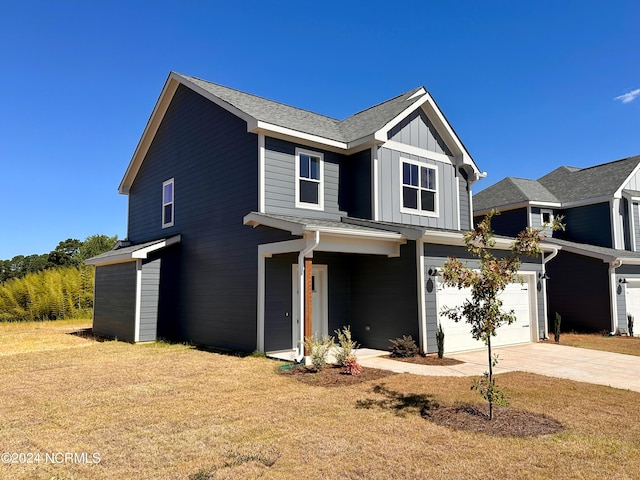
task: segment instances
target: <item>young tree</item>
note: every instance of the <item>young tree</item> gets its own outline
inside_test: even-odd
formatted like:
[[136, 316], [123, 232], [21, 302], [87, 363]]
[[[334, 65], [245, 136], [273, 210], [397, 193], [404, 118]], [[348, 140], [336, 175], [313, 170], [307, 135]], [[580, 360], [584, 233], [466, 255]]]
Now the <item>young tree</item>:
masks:
[[471, 289], [471, 298], [466, 299], [462, 306], [444, 310], [443, 314], [456, 322], [465, 321], [471, 325], [471, 334], [475, 339], [480, 340], [487, 346], [489, 370], [480, 381], [475, 381], [471, 389], [478, 389], [489, 404], [489, 419], [493, 418], [493, 404], [506, 405], [506, 399], [502, 391], [497, 388], [493, 376], [493, 368], [497, 363], [497, 355], [492, 357], [491, 346], [491, 339], [501, 325], [514, 323], [515, 319], [514, 311], [504, 312], [502, 308], [502, 302], [498, 297], [508, 284], [520, 280], [518, 273], [521, 264], [520, 256], [535, 257], [541, 253], [540, 243], [545, 237], [544, 231], [549, 228], [555, 230], [562, 227], [561, 218], [556, 219], [553, 225], [545, 225], [540, 229], [527, 228], [518, 234], [511, 248], [511, 255], [501, 258], [496, 258], [491, 249], [496, 245], [491, 227], [491, 218], [498, 213], [492, 210], [474, 229], [464, 234], [464, 240], [468, 251], [479, 259], [480, 269], [467, 268], [458, 258], [448, 258], [443, 268], [442, 273], [445, 285]]

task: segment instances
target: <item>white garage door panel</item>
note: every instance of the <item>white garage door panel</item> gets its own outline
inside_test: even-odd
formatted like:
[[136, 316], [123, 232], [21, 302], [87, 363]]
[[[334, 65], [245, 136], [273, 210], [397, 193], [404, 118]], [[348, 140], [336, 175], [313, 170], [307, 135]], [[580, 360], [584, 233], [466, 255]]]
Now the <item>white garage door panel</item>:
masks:
[[[525, 280], [523, 284], [517, 283], [509, 284], [500, 297], [503, 302], [503, 310], [508, 311], [513, 310], [517, 320], [510, 325], [503, 325], [498, 330], [497, 336], [492, 338], [492, 346], [500, 346], [531, 342], [531, 315], [529, 283]], [[440, 286], [438, 290], [438, 316], [445, 334], [445, 353], [484, 348], [484, 344], [480, 341], [473, 339], [470, 332], [471, 326], [463, 321], [457, 323], [442, 314], [444, 308], [454, 308], [462, 305], [465, 299], [470, 296], [470, 289], [459, 289], [455, 287], [446, 287]]]

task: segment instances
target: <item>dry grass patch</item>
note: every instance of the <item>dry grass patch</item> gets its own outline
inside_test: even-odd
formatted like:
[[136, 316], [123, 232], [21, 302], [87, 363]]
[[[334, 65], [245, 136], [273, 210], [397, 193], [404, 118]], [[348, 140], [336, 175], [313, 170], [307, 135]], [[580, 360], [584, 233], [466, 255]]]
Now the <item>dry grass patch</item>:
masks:
[[[497, 478], [640, 478], [640, 397], [638, 393], [520, 373], [500, 375], [497, 381], [508, 390], [514, 409], [548, 415], [566, 426], [562, 433], [524, 438], [503, 438], [455, 430], [424, 420], [416, 403], [409, 400], [400, 405], [384, 403], [384, 390], [399, 392], [406, 398], [423, 398], [441, 405], [478, 404], [478, 396], [469, 390], [470, 378], [427, 377], [399, 374], [336, 388], [307, 385], [277, 372], [278, 362], [262, 358], [239, 358], [201, 351], [184, 345], [153, 344], [135, 345], [119, 342], [97, 342], [90, 338], [72, 337], [86, 346], [70, 349], [64, 332], [58, 332], [62, 348], [26, 351], [18, 345], [12, 346], [16, 353], [4, 355], [0, 383], [3, 394], [0, 415], [0, 443], [4, 452], [100, 452], [100, 464], [63, 463], [11, 464], [0, 465], [0, 479], [110, 479], [137, 478], [182, 479], [295, 479], [308, 476], [332, 479], [443, 478], [452, 479]], [[362, 402], [370, 402], [371, 408], [358, 408]], [[57, 335], [46, 330], [43, 335]]]
[[[616, 336], [611, 336], [599, 334], [590, 334], [562, 333], [560, 337], [560, 345], [599, 350], [617, 353], [640, 356], [640, 337]], [[547, 343], [556, 343], [550, 341]]]

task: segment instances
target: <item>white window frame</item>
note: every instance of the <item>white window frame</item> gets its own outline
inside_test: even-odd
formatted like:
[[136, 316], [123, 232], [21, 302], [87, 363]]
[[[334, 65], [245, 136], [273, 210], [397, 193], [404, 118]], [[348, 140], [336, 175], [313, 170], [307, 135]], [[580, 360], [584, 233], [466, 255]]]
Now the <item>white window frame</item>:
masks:
[[[439, 178], [438, 165], [430, 164], [410, 159], [400, 157], [399, 162], [399, 177], [400, 199], [400, 209], [402, 213], [432, 217], [439, 217]], [[404, 193], [403, 164], [405, 163], [418, 166], [419, 170], [422, 167], [428, 168], [434, 171], [435, 175], [434, 176], [435, 190], [425, 189], [419, 185], [416, 187], [411, 186], [412, 188], [416, 188], [418, 191], [418, 208], [414, 209], [410, 208], [404, 206]], [[434, 211], [426, 211], [419, 208], [421, 200], [420, 199], [420, 192], [423, 190], [434, 192]]]
[[[298, 208], [317, 210], [324, 210], [324, 156], [322, 153], [304, 149], [296, 148], [295, 153], [295, 206]], [[319, 180], [311, 179], [304, 177], [303, 179], [300, 175], [300, 155], [307, 155], [319, 158], [320, 163], [319, 168]], [[305, 202], [300, 200], [300, 180], [312, 181], [318, 184], [318, 204]]]
[[[175, 185], [174, 178], [165, 181], [162, 185], [162, 228], [167, 228], [173, 226], [175, 221]], [[172, 195], [171, 201], [166, 201], [165, 196], [165, 187], [170, 184], [171, 185]], [[171, 213], [172, 213], [170, 222], [166, 222], [165, 215], [165, 208], [170, 205], [171, 207]]]
[[551, 209], [541, 209], [540, 212], [540, 217], [541, 225], [544, 225], [544, 216], [545, 214], [549, 214], [550, 219], [549, 224], [550, 226], [553, 222], [554, 218], [553, 210]]

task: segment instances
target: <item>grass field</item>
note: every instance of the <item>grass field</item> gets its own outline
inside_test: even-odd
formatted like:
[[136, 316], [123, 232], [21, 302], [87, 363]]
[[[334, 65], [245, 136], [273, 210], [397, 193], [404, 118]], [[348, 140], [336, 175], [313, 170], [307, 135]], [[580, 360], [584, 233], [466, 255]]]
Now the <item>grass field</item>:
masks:
[[[0, 478], [13, 479], [256, 479], [343, 478], [350, 479], [429, 478], [463, 479], [486, 478], [535, 478], [626, 479], [640, 478], [640, 393], [519, 373], [498, 376], [498, 383], [509, 391], [512, 407], [547, 414], [563, 423], [566, 429], [558, 434], [529, 438], [502, 438], [447, 429], [421, 418], [409, 397], [444, 404], [479, 401], [478, 395], [470, 390], [470, 378], [422, 377], [403, 374], [346, 387], [329, 388], [306, 385], [276, 372], [277, 361], [251, 357], [240, 358], [201, 351], [185, 345], [152, 344], [135, 345], [114, 341], [100, 342], [71, 333], [89, 325], [55, 322], [35, 324], [0, 324], [0, 344], [2, 407], [0, 411], [0, 443], [2, 452], [41, 454], [41, 463], [0, 465]], [[67, 461], [60, 453], [76, 453], [79, 458]], [[43, 462], [48, 451], [55, 462]], [[386, 386], [373, 392], [376, 385]]]

